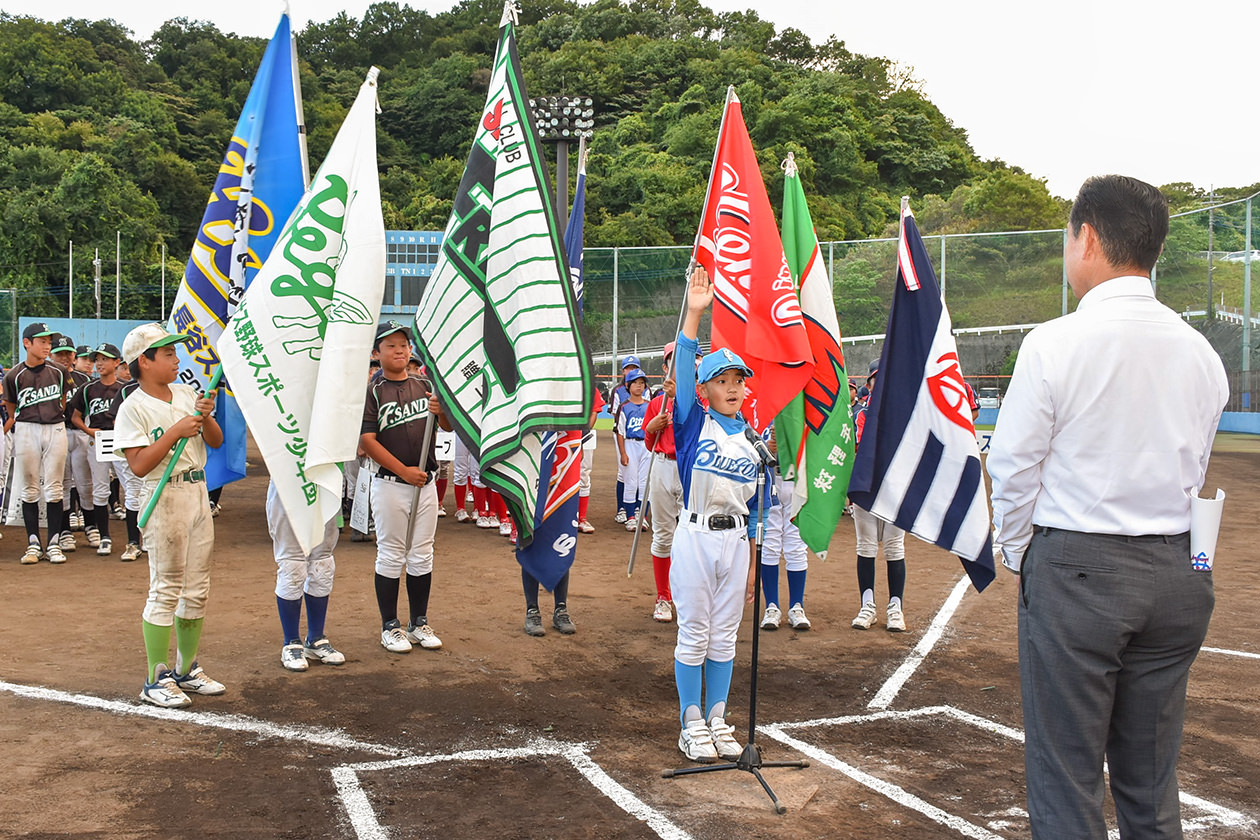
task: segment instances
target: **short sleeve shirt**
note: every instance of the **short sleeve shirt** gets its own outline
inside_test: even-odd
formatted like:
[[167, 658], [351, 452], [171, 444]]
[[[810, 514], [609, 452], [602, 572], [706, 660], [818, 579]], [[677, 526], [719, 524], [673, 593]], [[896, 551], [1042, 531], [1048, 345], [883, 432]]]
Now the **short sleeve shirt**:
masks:
[[93, 381], [92, 377], [80, 371], [71, 370], [67, 372], [65, 394], [65, 422], [70, 425], [78, 398], [82, 388]]
[[[169, 403], [152, 396], [137, 387], [121, 402], [115, 421], [114, 451], [143, 448], [155, 442], [169, 429], [183, 418], [195, 414], [198, 392], [191, 386], [175, 383], [170, 385], [172, 398]], [[206, 447], [203, 438], [199, 435], [190, 438], [174, 467], [173, 474], [178, 474], [190, 469], [195, 470], [203, 469], [206, 463]], [[169, 451], [155, 469], [142, 478], [156, 480], [162, 475], [171, 456]]]
[[[436, 470], [436, 425], [429, 435], [429, 443], [424, 466], [420, 464], [426, 429], [435, 419], [428, 411], [429, 390], [423, 380], [410, 376], [401, 380], [393, 380], [383, 377], [369, 384], [360, 434], [375, 433], [378, 442], [405, 466], [419, 467], [427, 473]], [[381, 468], [379, 475], [393, 475], [389, 470]]]
[[105, 385], [98, 378], [79, 389], [71, 408], [82, 414], [84, 424], [93, 429], [109, 430], [114, 428], [116, 414], [121, 401], [117, 398], [123, 387], [123, 383], [116, 381], [110, 385]]
[[51, 361], [29, 368], [25, 362], [20, 362], [8, 371], [4, 380], [4, 401], [16, 404], [17, 409], [16, 422], [27, 422], [47, 425], [64, 423], [64, 398], [67, 385], [67, 374], [64, 368]]

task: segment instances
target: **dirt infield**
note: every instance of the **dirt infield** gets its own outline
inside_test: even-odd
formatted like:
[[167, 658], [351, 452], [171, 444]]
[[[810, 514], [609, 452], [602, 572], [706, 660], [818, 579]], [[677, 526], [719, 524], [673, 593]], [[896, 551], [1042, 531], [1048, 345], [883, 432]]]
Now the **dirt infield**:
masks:
[[[612, 521], [613, 451], [605, 431], [597, 455], [591, 517], [599, 533], [581, 538], [569, 602], [578, 634], [525, 637], [519, 571], [506, 540], [448, 517], [440, 520], [430, 620], [445, 647], [398, 656], [381, 649], [372, 584], [373, 545], [342, 542], [328, 634], [349, 662], [295, 674], [282, 670], [272, 561], [263, 508], [267, 478], [255, 455], [248, 479], [227, 489], [216, 535], [216, 565], [200, 662], [230, 689], [222, 698], [196, 698], [188, 713], [143, 708], [137, 699], [145, 664], [138, 619], [147, 587], [147, 566], [77, 551], [63, 567], [18, 565], [21, 529], [6, 526], [0, 546], [0, 741], [6, 778], [0, 788], [0, 837], [443, 838], [860, 838], [1027, 838], [1015, 638], [1015, 582], [1003, 572], [985, 593], [954, 593], [962, 568], [950, 554], [908, 539], [907, 633], [866, 632], [849, 629], [856, 607], [852, 522], [841, 521], [827, 562], [811, 561], [807, 605], [814, 630], [763, 633], [759, 721], [766, 760], [809, 757], [809, 769], [765, 771], [789, 812], [777, 817], [751, 775], [737, 772], [662, 780], [660, 770], [680, 765], [672, 668], [673, 627], [650, 620], [654, 587], [646, 550], [632, 579], [624, 573], [632, 537]], [[1229, 492], [1215, 574], [1217, 605], [1206, 646], [1192, 672], [1181, 782], [1189, 837], [1260, 838], [1260, 637], [1254, 606], [1260, 598], [1260, 451], [1222, 440], [1207, 481]], [[744, 734], [751, 621], [742, 630], [730, 716]]]

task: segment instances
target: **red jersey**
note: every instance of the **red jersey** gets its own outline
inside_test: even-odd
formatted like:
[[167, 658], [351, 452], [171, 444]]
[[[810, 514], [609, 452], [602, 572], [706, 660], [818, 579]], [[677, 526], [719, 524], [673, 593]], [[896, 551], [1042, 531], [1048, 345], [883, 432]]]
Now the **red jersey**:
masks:
[[661, 432], [655, 434], [647, 430], [647, 426], [651, 423], [654, 418], [664, 410], [667, 402], [671, 415], [674, 408], [674, 401], [662, 393], [651, 400], [647, 407], [644, 420], [645, 442], [650, 452], [659, 452], [672, 459], [676, 458], [674, 431], [672, 420]]

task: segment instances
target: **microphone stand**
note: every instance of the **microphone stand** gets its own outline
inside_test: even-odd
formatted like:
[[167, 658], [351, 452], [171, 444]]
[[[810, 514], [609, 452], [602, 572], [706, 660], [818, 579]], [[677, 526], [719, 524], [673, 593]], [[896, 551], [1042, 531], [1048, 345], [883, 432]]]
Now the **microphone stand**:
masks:
[[753, 625], [748, 722], [748, 738], [741, 756], [734, 762], [663, 770], [661, 776], [667, 778], [704, 773], [737, 770], [748, 772], [754, 776], [769, 797], [776, 813], [781, 815], [787, 811], [761, 773], [762, 768], [788, 767], [802, 769], [810, 766], [807, 760], [762, 762], [760, 745], [756, 744], [758, 667], [761, 601], [761, 565], [765, 518], [770, 495], [766, 490], [768, 476], [775, 462], [765, 460], [765, 455], [760, 455], [762, 463], [758, 473], [757, 497], [760, 501], [755, 536]]

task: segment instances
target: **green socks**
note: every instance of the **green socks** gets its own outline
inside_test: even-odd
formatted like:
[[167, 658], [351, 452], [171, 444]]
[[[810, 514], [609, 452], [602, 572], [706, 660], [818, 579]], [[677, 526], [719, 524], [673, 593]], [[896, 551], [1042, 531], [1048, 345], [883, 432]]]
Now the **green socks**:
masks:
[[148, 674], [146, 682], [152, 683], [157, 679], [156, 669], [158, 665], [164, 665], [167, 661], [172, 627], [155, 625], [142, 620], [142, 631], [148, 663]]
[[196, 660], [204, 619], [186, 619], [175, 617], [175, 630], [177, 650], [177, 657], [176, 672], [180, 674], [186, 674]]

